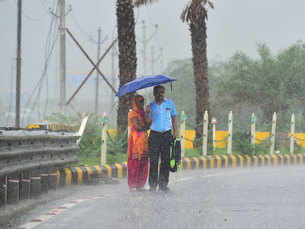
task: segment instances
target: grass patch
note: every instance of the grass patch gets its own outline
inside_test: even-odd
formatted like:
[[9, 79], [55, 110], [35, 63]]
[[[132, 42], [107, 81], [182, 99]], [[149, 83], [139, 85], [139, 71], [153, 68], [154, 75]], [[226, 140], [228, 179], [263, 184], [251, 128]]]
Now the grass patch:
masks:
[[197, 157], [201, 156], [201, 150], [197, 148], [193, 149], [185, 149], [185, 157], [191, 157], [189, 158], [193, 157]]
[[80, 161], [73, 166], [92, 166], [99, 165], [100, 163], [100, 158], [95, 156], [90, 156], [92, 157], [80, 157], [78, 158], [79, 160]]
[[124, 153], [117, 153], [115, 154], [108, 154], [107, 157], [107, 164], [111, 164], [118, 163], [126, 162], [127, 160], [127, 153], [123, 154]]
[[[75, 164], [75, 166], [79, 166], [83, 165], [90, 166], [100, 165], [100, 155], [96, 155], [90, 154], [92, 155], [84, 156], [78, 156], [79, 162]], [[116, 154], [108, 154], [107, 157], [106, 161], [108, 165], [112, 165], [115, 163], [119, 163], [126, 162], [127, 160], [127, 154], [118, 153]]]

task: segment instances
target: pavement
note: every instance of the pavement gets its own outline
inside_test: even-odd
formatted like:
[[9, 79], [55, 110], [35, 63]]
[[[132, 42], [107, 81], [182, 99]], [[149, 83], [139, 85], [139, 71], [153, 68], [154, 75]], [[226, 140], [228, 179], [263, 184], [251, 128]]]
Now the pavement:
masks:
[[138, 192], [130, 192], [125, 179], [121, 180], [119, 184], [74, 186], [69, 190], [59, 190], [52, 199], [34, 208], [21, 216], [15, 218], [8, 228], [17, 228], [22, 229], [37, 228], [41, 229], [52, 228], [60, 229], [73, 228], [133, 228], [157, 229], [166, 228], [209, 228], [213, 229], [230, 228], [234, 229], [243, 228], [261, 228], [305, 228], [305, 198], [304, 194], [305, 186], [305, 167], [299, 166], [291, 166], [287, 167], [276, 167], [232, 169], [187, 170], [177, 176], [171, 173], [170, 191], [166, 193], [162, 192], [152, 193], [148, 191]]

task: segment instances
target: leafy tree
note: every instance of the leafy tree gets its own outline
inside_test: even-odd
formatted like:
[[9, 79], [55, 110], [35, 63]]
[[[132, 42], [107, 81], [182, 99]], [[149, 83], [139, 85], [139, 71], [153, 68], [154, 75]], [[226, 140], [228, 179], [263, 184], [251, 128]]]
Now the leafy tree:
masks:
[[[184, 110], [187, 116], [187, 120], [186, 124], [188, 129], [195, 129], [198, 125], [196, 122], [196, 105], [195, 101], [196, 95], [196, 90], [193, 71], [193, 65], [191, 59], [186, 59], [182, 60], [176, 60], [171, 62], [166, 69], [165, 72], [167, 75], [175, 77], [178, 80], [173, 83], [171, 90], [171, 86], [167, 84], [166, 86], [167, 90], [166, 96], [173, 100], [175, 102], [176, 108], [180, 112]], [[224, 105], [221, 101], [217, 99], [216, 90], [220, 75], [223, 64], [214, 62], [209, 68], [209, 75], [211, 79], [209, 81], [209, 85], [210, 103], [213, 110]], [[198, 124], [202, 126], [202, 122]], [[214, 112], [209, 116], [212, 116]]]
[[270, 122], [272, 118], [273, 112], [280, 113], [283, 123], [289, 121], [290, 112], [299, 112], [305, 110], [299, 106], [304, 103], [305, 96], [303, 90], [305, 85], [304, 78], [305, 70], [304, 66], [305, 62], [305, 46], [303, 42], [299, 42], [283, 50], [276, 56], [272, 55], [270, 49], [264, 44], [258, 44], [258, 49], [259, 59], [252, 59], [242, 52], [238, 52], [224, 64], [224, 70], [221, 74], [222, 76], [217, 89], [219, 99], [225, 96], [231, 100], [227, 105], [234, 105], [237, 114], [240, 114], [246, 108], [251, 107], [261, 111], [262, 115], [262, 119], [264, 123]]
[[[243, 132], [249, 131], [250, 116], [253, 111], [256, 114], [259, 128], [263, 130], [270, 128], [273, 112], [278, 112], [278, 130], [288, 130], [291, 112], [295, 112], [298, 123], [297, 128], [305, 127], [305, 122], [302, 121], [305, 111], [304, 102], [305, 96], [304, 92], [305, 58], [305, 44], [300, 41], [281, 51], [277, 55], [273, 55], [267, 45], [263, 44], [258, 44], [257, 48], [258, 52], [258, 58], [252, 58], [248, 56], [243, 52], [238, 51], [232, 57], [227, 60], [217, 62], [213, 61], [209, 67], [209, 84], [210, 104], [211, 108], [210, 117], [217, 117], [217, 129], [227, 129], [227, 114], [231, 109], [234, 114], [234, 129]], [[167, 93], [175, 102], [178, 110], [185, 110], [188, 117], [187, 128], [193, 128], [196, 126], [194, 118], [196, 113], [195, 100], [195, 96], [196, 92], [194, 82], [192, 82], [193, 72], [193, 68], [191, 60], [179, 60], [171, 62], [166, 70], [166, 74], [177, 77], [172, 93]]]
[[196, 125], [195, 120], [196, 115], [195, 108], [195, 87], [193, 73], [193, 68], [191, 59], [187, 59], [185, 60], [178, 60], [171, 62], [165, 71], [167, 75], [175, 77], [178, 80], [173, 83], [172, 89], [170, 85], [166, 84], [166, 96], [175, 102], [176, 109], [181, 112], [183, 110], [187, 116], [188, 120], [187, 122], [188, 128], [195, 129]]
[[82, 117], [80, 113], [68, 114], [58, 112], [54, 112], [52, 113], [46, 117], [46, 119], [48, 122], [60, 124], [67, 125], [79, 125], [82, 119]]

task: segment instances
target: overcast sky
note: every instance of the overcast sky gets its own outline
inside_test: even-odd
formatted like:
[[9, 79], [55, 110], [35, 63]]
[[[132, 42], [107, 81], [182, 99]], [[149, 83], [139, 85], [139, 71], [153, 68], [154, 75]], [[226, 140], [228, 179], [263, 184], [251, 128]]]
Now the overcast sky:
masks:
[[[301, 0], [288, 1], [280, 0], [215, 0], [215, 10], [209, 10], [208, 31], [208, 59], [220, 58], [224, 59], [229, 57], [239, 49], [250, 55], [256, 57], [256, 42], [266, 42], [271, 48], [274, 53], [285, 48], [296, 41], [305, 39], [305, 30], [303, 24], [305, 20], [305, 1]], [[148, 45], [147, 50], [147, 55], [150, 60], [150, 46], [154, 45], [157, 56], [161, 47], [164, 49], [164, 60], [165, 64], [174, 59], [191, 58], [190, 34], [187, 25], [182, 23], [179, 17], [181, 12], [187, 1], [179, 0], [160, 1], [148, 7], [135, 8], [136, 28], [136, 33], [138, 44], [138, 72], [142, 72], [142, 61], [141, 57], [142, 20], [146, 20], [148, 36], [153, 33], [155, 24], [159, 25], [158, 31]], [[52, 16], [49, 12], [49, 8], [53, 8], [55, 0], [32, 0], [23, 2], [22, 58], [22, 93], [29, 93], [40, 78], [43, 69], [46, 38]], [[72, 5], [72, 12], [68, 13], [66, 25], [77, 38], [95, 61], [97, 47], [93, 40], [97, 40], [97, 32], [99, 25], [102, 30], [102, 38], [108, 37], [102, 45], [103, 50], [110, 44], [115, 34], [116, 29], [115, 0], [67, 0], [67, 6]], [[1, 33], [0, 40], [0, 70], [1, 82], [0, 86], [1, 94], [8, 95], [15, 82], [16, 34], [16, 14], [17, 10], [16, 0], [0, 0], [0, 29]], [[76, 75], [86, 74], [91, 69], [91, 65], [74, 44], [67, 35], [67, 78]], [[48, 85], [53, 87], [48, 90], [51, 96], [58, 97], [59, 92], [58, 73], [58, 43], [49, 65], [48, 78]], [[101, 70], [107, 75], [111, 74], [110, 57], [108, 57], [102, 62]], [[160, 67], [157, 61], [154, 69], [158, 71]], [[71, 85], [67, 87], [72, 90]]]

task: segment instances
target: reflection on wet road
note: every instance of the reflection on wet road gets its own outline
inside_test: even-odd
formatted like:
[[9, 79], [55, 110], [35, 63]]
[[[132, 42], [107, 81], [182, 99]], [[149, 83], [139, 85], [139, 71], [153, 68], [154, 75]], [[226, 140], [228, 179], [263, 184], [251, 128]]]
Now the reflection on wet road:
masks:
[[[225, 169], [199, 170], [185, 171], [175, 179], [175, 175], [171, 174], [170, 192], [166, 193], [159, 192], [153, 193], [148, 191], [140, 192], [129, 192], [127, 187], [126, 180], [122, 180], [120, 184], [112, 185], [84, 186], [83, 192], [75, 192], [65, 199], [52, 202], [33, 211], [23, 218], [23, 222], [20, 227], [29, 228], [29, 223], [34, 219], [38, 220], [34, 228], [46, 229], [53, 228], [59, 229], [76, 228], [143, 228], [147, 229], [176, 228], [213, 228], [217, 229], [224, 228], [229, 229], [248, 228], [305, 228], [305, 198], [304, 194], [305, 186], [305, 167], [295, 167], [281, 168]], [[53, 215], [49, 213], [56, 210], [60, 211]], [[46, 219], [46, 215], [52, 215]]]

